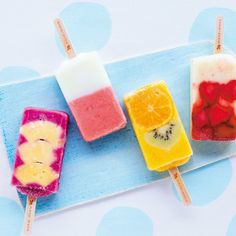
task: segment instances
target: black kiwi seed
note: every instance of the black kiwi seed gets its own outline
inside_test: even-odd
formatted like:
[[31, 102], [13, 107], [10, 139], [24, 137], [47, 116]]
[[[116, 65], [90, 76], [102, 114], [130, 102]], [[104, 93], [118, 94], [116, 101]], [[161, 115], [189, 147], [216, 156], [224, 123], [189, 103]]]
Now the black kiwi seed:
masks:
[[152, 135], [153, 138], [158, 139], [165, 141], [167, 141], [171, 139], [174, 129], [174, 125], [175, 127], [176, 125], [172, 123], [168, 123], [167, 125], [169, 125], [163, 133], [160, 131], [158, 130], [160, 129], [153, 129], [152, 132], [153, 132]]

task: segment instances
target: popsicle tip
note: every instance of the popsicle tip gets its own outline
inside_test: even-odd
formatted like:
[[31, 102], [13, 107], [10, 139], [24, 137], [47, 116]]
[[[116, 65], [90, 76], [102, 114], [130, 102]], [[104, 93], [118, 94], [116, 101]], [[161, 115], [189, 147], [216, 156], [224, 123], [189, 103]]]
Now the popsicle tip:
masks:
[[61, 20], [60, 18], [55, 18], [53, 21], [54, 25], [56, 26], [60, 24]]
[[64, 27], [63, 22], [64, 21], [60, 18], [58, 17], [54, 19], [53, 22], [55, 26], [60, 26]]
[[216, 21], [216, 30], [215, 37], [214, 52], [215, 54], [223, 52], [222, 51], [223, 43], [223, 39], [224, 23], [224, 17], [222, 16], [217, 16]]
[[220, 19], [224, 19], [224, 16], [222, 15], [218, 15], [217, 18]]
[[71, 58], [75, 57], [76, 55], [75, 50], [74, 52], [73, 46], [66, 32], [65, 28], [63, 24], [63, 21], [59, 18], [58, 17], [54, 19], [54, 24], [57, 31], [59, 35], [65, 51], [68, 57]]

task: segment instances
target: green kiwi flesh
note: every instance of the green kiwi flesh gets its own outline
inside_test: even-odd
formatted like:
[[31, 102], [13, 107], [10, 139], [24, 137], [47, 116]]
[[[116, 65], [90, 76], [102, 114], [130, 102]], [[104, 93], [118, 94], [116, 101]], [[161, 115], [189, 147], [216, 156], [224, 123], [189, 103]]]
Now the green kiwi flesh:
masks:
[[149, 145], [163, 149], [170, 149], [178, 140], [180, 133], [180, 124], [178, 120], [176, 119], [169, 122], [165, 125], [159, 128], [153, 130], [145, 134], [145, 140]]

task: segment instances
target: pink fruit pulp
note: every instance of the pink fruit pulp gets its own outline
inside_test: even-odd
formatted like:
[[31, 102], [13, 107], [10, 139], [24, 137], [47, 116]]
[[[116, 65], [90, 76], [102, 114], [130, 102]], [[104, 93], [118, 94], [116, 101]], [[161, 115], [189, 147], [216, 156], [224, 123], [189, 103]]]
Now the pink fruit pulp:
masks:
[[193, 89], [198, 89], [199, 99], [193, 104], [192, 111], [192, 128], [191, 131], [193, 140], [201, 140], [224, 141], [230, 141], [236, 139], [236, 115], [234, 111], [234, 103], [236, 100], [236, 80], [230, 80], [228, 83], [224, 84], [223, 83], [204, 81], [200, 83], [199, 87]]
[[126, 119], [118, 101], [116, 98], [114, 93], [111, 87], [106, 87], [91, 94], [76, 99], [69, 103], [70, 108], [72, 112], [78, 126], [83, 137], [87, 141], [92, 141], [118, 130], [122, 128], [126, 125]]

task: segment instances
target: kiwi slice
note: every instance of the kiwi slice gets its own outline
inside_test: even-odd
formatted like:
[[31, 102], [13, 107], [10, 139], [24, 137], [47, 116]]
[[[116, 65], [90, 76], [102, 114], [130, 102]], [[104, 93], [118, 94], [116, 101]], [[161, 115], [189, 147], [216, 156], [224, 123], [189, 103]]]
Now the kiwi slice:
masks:
[[179, 123], [178, 119], [176, 119], [169, 122], [165, 125], [159, 128], [157, 128], [145, 134], [144, 138], [147, 143], [152, 146], [164, 149], [169, 149], [178, 141], [180, 134], [180, 121]]

